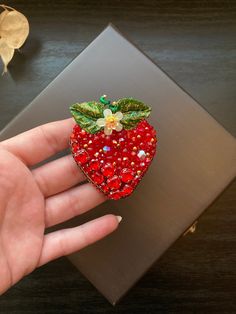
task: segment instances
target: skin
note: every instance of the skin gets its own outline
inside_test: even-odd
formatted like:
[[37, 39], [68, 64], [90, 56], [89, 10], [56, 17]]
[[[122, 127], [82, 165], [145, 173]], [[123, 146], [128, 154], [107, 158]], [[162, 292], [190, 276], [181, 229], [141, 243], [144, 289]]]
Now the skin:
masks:
[[[0, 143], [0, 279], [0, 295], [26, 275], [30, 273], [36, 268], [56, 258], [70, 254], [83, 248], [95, 242], [109, 234], [116, 229], [119, 223], [118, 217], [112, 214], [106, 215], [73, 228], [64, 229], [45, 234], [45, 228], [60, 223], [89, 210], [106, 200], [104, 195], [97, 190], [92, 184], [86, 182], [85, 178], [70, 155], [62, 157], [38, 167], [30, 168], [68, 147], [68, 141], [74, 122], [70, 119], [45, 124]], [[84, 184], [77, 186], [79, 182], [84, 182]]]

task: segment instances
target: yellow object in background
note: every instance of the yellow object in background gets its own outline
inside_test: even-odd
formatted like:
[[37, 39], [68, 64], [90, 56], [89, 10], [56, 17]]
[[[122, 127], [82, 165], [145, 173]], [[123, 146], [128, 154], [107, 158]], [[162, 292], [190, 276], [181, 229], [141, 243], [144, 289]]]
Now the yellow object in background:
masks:
[[19, 49], [23, 45], [29, 34], [29, 24], [27, 18], [21, 13], [12, 8], [2, 4], [1, 6], [4, 10], [0, 15], [0, 55], [3, 62], [4, 66], [3, 74], [7, 72], [7, 67], [9, 63], [13, 57], [15, 49]]

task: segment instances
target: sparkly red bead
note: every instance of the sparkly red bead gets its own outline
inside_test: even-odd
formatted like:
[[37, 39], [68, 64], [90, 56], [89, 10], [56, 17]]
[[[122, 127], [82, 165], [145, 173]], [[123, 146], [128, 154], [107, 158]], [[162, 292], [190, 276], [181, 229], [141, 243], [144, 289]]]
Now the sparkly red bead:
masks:
[[113, 176], [115, 171], [115, 170], [112, 164], [110, 163], [106, 163], [101, 170], [104, 176], [109, 177]]
[[100, 184], [103, 183], [104, 179], [103, 175], [98, 172], [97, 172], [93, 174], [92, 173], [91, 177], [96, 184]]
[[122, 190], [121, 192], [122, 196], [126, 196], [130, 195], [133, 191], [133, 187], [132, 187], [129, 185], [125, 185]]
[[93, 160], [90, 161], [89, 165], [89, 169], [92, 170], [98, 170], [100, 168], [100, 164], [98, 160], [93, 159]]
[[118, 176], [117, 177], [116, 175], [112, 177], [107, 180], [107, 184], [110, 189], [112, 190], [116, 190], [120, 188], [121, 184], [121, 182]]
[[146, 120], [142, 120], [134, 129], [126, 130], [119, 132], [114, 131], [110, 136], [106, 136], [103, 130], [94, 134], [87, 133], [85, 130], [81, 129], [79, 125], [75, 125], [70, 138], [70, 142], [72, 153], [76, 161], [90, 180], [104, 193], [111, 199], [116, 200], [131, 194], [140, 181], [147, 170], [153, 158], [156, 151], [156, 131]]
[[75, 156], [75, 160], [80, 163], [83, 164], [87, 162], [89, 158], [88, 153], [84, 150], [79, 150]]
[[131, 181], [132, 180], [134, 176], [133, 175], [133, 171], [131, 169], [125, 168], [121, 170], [121, 172], [120, 176], [122, 181], [126, 183]]
[[111, 192], [109, 196], [111, 199], [116, 200], [120, 199], [122, 196], [123, 195], [119, 192]]

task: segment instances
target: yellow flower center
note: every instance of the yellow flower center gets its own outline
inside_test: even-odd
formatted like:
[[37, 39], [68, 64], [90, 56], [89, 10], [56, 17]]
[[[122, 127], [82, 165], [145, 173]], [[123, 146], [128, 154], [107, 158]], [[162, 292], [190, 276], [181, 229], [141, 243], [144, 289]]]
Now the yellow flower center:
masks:
[[110, 128], [115, 127], [117, 123], [118, 120], [114, 117], [116, 116], [111, 115], [111, 116], [106, 117], [105, 121], [106, 119], [106, 126]]

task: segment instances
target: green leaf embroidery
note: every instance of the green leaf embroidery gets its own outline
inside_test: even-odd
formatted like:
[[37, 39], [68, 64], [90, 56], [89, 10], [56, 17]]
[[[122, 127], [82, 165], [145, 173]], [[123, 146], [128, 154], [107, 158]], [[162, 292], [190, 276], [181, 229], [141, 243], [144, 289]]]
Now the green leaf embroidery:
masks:
[[90, 102], [77, 103], [71, 106], [70, 110], [77, 124], [83, 129], [89, 133], [93, 133], [93, 134], [99, 131], [100, 127], [96, 124], [97, 119], [103, 117], [103, 111], [106, 107], [102, 104], [94, 101], [90, 101]]
[[122, 113], [128, 112], [131, 111], [138, 111], [147, 110], [151, 111], [151, 109], [150, 107], [146, 105], [142, 102], [133, 98], [122, 98], [124, 99], [120, 99], [116, 102], [117, 110], [118, 111], [122, 111]]
[[103, 111], [105, 108], [104, 104], [93, 101], [88, 101], [90, 102], [77, 103], [73, 105], [69, 108], [80, 112], [87, 116], [98, 118], [103, 117]]
[[83, 129], [89, 133], [93, 134], [101, 130], [101, 127], [97, 125], [97, 119], [104, 117], [103, 112], [106, 108], [110, 108], [112, 111], [114, 113], [119, 111], [123, 113], [123, 117], [121, 121], [120, 121], [125, 129], [131, 129], [135, 127], [140, 121], [148, 117], [151, 111], [151, 108], [140, 101], [132, 98], [124, 98], [110, 104], [106, 105], [103, 103], [92, 101], [74, 104], [69, 108], [77, 124]]
[[121, 99], [116, 102], [117, 107], [117, 111], [121, 111], [123, 113], [123, 117], [121, 121], [120, 121], [123, 125], [125, 129], [131, 129], [135, 127], [141, 120], [146, 118], [150, 115], [151, 109], [150, 107], [146, 105], [142, 102], [132, 98], [123, 98], [125, 99]]
[[123, 114], [123, 117], [121, 121], [120, 121], [123, 125], [124, 129], [131, 129], [135, 127], [140, 121], [146, 118], [149, 114], [149, 113], [142, 111], [133, 111], [135, 112], [130, 112]]

